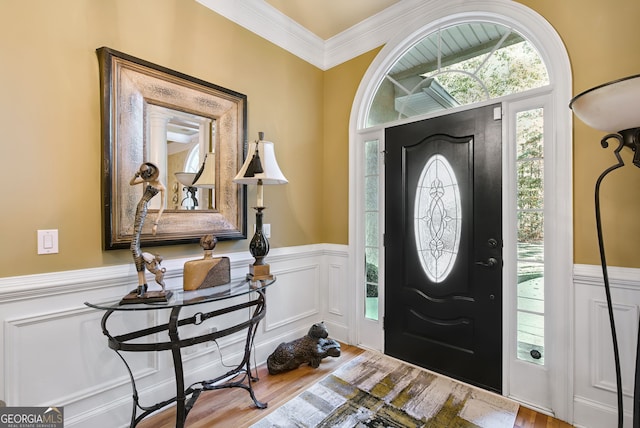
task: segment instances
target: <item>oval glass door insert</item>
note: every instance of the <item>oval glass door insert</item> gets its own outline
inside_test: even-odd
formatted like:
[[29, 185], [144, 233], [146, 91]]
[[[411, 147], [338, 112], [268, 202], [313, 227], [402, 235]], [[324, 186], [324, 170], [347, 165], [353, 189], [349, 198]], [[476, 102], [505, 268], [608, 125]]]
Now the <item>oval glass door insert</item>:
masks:
[[414, 228], [416, 248], [424, 271], [430, 280], [437, 283], [444, 281], [453, 268], [458, 252], [461, 233], [461, 210], [459, 186], [454, 172], [450, 164], [444, 156], [436, 154], [429, 159], [422, 170], [415, 194]]

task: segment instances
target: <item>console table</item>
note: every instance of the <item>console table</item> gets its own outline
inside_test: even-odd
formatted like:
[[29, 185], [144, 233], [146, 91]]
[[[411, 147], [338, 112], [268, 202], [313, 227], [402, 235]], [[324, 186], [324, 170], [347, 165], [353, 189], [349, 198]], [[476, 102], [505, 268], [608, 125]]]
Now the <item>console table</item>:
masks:
[[[175, 402], [176, 406], [176, 428], [184, 427], [187, 416], [200, 394], [204, 391], [238, 387], [247, 390], [255, 404], [259, 408], [266, 408], [268, 404], [257, 400], [251, 384], [259, 379], [251, 374], [251, 351], [258, 324], [266, 315], [266, 288], [276, 280], [254, 282], [246, 280], [201, 290], [188, 291], [176, 290], [170, 300], [165, 303], [145, 303], [121, 305], [117, 302], [103, 304], [84, 302], [87, 306], [106, 311], [102, 318], [101, 325], [103, 333], [108, 339], [108, 346], [115, 351], [124, 363], [129, 374], [133, 391], [133, 404], [130, 427], [135, 427], [139, 422], [152, 413]], [[247, 329], [244, 355], [241, 362], [234, 368], [224, 374], [212, 379], [200, 381], [185, 388], [182, 355], [182, 348], [214, 340]], [[148, 352], [171, 351], [173, 359], [176, 387], [176, 396], [149, 406], [142, 406], [139, 401], [139, 397], [132, 371], [121, 351], [134, 352]], [[112, 335], [107, 326], [110, 316], [117, 312], [124, 313], [135, 311], [161, 311], [170, 310], [167, 322], [151, 327], [133, 331], [119, 335]], [[199, 325], [212, 318], [249, 308], [254, 308], [248, 320], [221, 330], [186, 338], [180, 336], [179, 327], [187, 325]], [[223, 307], [207, 312], [198, 312], [191, 316], [180, 318], [180, 310], [185, 307], [223, 301], [243, 295], [248, 295], [248, 301]], [[142, 343], [132, 343], [133, 340], [152, 336], [165, 331], [168, 333], [168, 339]]]

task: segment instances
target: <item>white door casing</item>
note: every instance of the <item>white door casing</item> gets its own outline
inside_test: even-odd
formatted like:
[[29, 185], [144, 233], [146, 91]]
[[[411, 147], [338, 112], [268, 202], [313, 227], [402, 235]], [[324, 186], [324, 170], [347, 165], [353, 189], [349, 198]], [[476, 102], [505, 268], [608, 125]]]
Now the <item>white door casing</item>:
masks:
[[[362, 144], [376, 138], [384, 150], [384, 125], [364, 130], [369, 107], [378, 85], [390, 67], [407, 49], [438, 28], [471, 21], [488, 21], [511, 27], [537, 48], [548, 70], [550, 86], [502, 99], [504, 107], [503, 133], [504, 151], [508, 152], [513, 133], [509, 115], [526, 105], [543, 104], [545, 111], [545, 324], [554, 327], [546, 329], [546, 356], [544, 369], [517, 361], [513, 345], [516, 333], [516, 297], [513, 276], [516, 261], [509, 261], [505, 255], [503, 350], [503, 390], [505, 395], [569, 422], [572, 418], [573, 372], [573, 346], [566, 346], [573, 343], [573, 294], [572, 271], [573, 264], [572, 203], [572, 117], [568, 105], [571, 95], [571, 68], [566, 50], [559, 36], [547, 21], [534, 11], [522, 5], [508, 0], [458, 1], [449, 2], [426, 1], [416, 10], [411, 21], [405, 23], [404, 30], [389, 41], [376, 57], [363, 77], [355, 97], [350, 118], [349, 158], [349, 238], [350, 262], [349, 283], [353, 285], [351, 301], [355, 302], [356, 316], [351, 341], [366, 347], [383, 350], [382, 324], [384, 309], [381, 304], [378, 323], [364, 318], [363, 300], [364, 266], [364, 236], [363, 223], [364, 201]], [[513, 201], [515, 196], [508, 177], [512, 177], [515, 166], [510, 156], [504, 156], [503, 214], [506, 246], [513, 240]], [[384, 301], [384, 284], [380, 283], [380, 302]], [[535, 388], [528, 388], [533, 378], [538, 380]], [[379, 179], [384, 182], [383, 168]]]

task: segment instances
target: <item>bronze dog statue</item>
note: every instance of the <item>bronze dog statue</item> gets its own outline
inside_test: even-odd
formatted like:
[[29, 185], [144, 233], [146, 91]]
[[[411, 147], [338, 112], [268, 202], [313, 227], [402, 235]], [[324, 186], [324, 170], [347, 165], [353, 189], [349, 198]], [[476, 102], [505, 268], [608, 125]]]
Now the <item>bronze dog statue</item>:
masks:
[[340, 357], [340, 345], [337, 341], [328, 338], [328, 332], [323, 322], [312, 325], [307, 335], [293, 341], [281, 343], [271, 355], [267, 359], [268, 372], [273, 375], [298, 368], [302, 364], [307, 363], [314, 368], [319, 367], [321, 360], [326, 357]]

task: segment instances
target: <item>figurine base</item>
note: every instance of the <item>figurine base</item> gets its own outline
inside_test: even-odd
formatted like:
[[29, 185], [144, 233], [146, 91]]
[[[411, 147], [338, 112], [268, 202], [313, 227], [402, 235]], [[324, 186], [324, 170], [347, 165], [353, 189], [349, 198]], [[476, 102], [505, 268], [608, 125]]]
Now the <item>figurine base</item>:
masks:
[[173, 294], [173, 291], [148, 291], [141, 296], [138, 295], [137, 290], [133, 290], [125, 296], [124, 296], [120, 302], [121, 305], [129, 304], [150, 303], [167, 303]]

